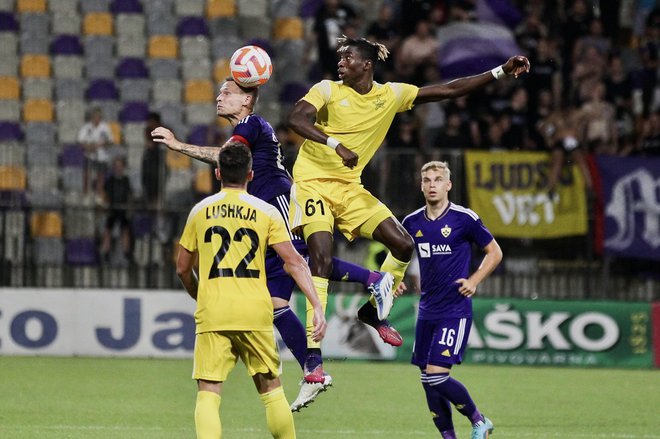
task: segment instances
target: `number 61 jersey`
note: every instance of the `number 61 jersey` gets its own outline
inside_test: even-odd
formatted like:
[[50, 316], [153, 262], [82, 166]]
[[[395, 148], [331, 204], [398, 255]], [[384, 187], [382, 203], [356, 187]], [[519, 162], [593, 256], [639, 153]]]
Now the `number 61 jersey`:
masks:
[[195, 313], [196, 333], [226, 330], [249, 330], [253, 331], [272, 330], [273, 310], [270, 295], [266, 286], [265, 253], [268, 246], [290, 240], [283, 218], [274, 206], [238, 189], [225, 188], [221, 191], [200, 201], [190, 212], [179, 244], [190, 252], [198, 251], [199, 259], [197, 308]]

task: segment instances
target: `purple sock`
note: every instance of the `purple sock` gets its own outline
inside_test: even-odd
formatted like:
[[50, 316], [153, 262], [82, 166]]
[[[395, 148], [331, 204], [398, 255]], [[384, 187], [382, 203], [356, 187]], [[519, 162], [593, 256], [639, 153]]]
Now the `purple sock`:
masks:
[[306, 330], [297, 316], [288, 306], [274, 310], [274, 323], [286, 345], [299, 363], [301, 368], [303, 368], [307, 354], [307, 343]]
[[329, 279], [333, 281], [337, 281], [358, 282], [364, 285], [365, 288], [376, 279], [372, 275], [378, 276], [378, 274], [358, 265], [333, 257], [333, 269]]
[[304, 372], [312, 372], [315, 368], [323, 363], [322, 358], [321, 350], [318, 348], [312, 348], [307, 350], [307, 355], [306, 360], [304, 366]]
[[423, 371], [421, 378], [426, 397], [428, 407], [432, 414], [434, 424], [444, 439], [456, 439], [452, 418], [451, 406], [450, 402], [436, 391], [436, 389], [427, 382], [426, 374]]
[[436, 373], [434, 374], [427, 374], [428, 383], [441, 395], [453, 404], [459, 412], [468, 418], [472, 424], [484, 420], [472, 399], [468, 391], [463, 384], [449, 376], [449, 373]]

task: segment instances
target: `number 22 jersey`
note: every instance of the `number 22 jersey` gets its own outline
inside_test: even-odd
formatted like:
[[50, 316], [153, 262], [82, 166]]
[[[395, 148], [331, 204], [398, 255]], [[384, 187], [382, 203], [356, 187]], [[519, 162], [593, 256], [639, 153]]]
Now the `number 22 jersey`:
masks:
[[200, 201], [190, 212], [180, 240], [180, 245], [190, 252], [198, 251], [199, 257], [197, 306], [195, 316], [197, 333], [226, 330], [242, 330], [261, 331], [272, 330], [273, 310], [270, 295], [266, 286], [265, 253], [268, 246], [291, 240], [281, 214], [274, 206], [238, 189], [226, 188]]

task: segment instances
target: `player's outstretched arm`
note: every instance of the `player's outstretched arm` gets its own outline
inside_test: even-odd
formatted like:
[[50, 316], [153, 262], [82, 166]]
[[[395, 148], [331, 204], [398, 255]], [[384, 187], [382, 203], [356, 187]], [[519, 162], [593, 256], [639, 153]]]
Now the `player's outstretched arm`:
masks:
[[459, 279], [455, 282], [459, 285], [459, 292], [468, 297], [474, 296], [477, 286], [487, 277], [492, 273], [502, 260], [503, 254], [499, 245], [494, 238], [484, 249], [485, 255], [478, 269], [467, 279]]
[[171, 130], [163, 127], [156, 127], [151, 133], [153, 141], [165, 144], [171, 150], [182, 153], [192, 158], [211, 164], [215, 164], [219, 151], [219, 147], [209, 146], [200, 146], [187, 144], [180, 141], [175, 137]]
[[414, 103], [418, 104], [459, 97], [467, 94], [505, 75], [517, 77], [525, 72], [529, 72], [530, 66], [529, 60], [525, 56], [517, 55], [508, 59], [506, 63], [491, 70], [477, 75], [459, 78], [443, 84], [430, 85], [420, 88]]
[[196, 257], [196, 252], [190, 252], [179, 244], [179, 251], [177, 259], [176, 270], [177, 275], [186, 290], [191, 297], [196, 300], [197, 299], [198, 285], [198, 280], [193, 269]]
[[358, 155], [347, 148], [335, 139], [326, 135], [314, 125], [317, 115], [317, 111], [315, 107], [304, 100], [300, 100], [295, 105], [288, 119], [289, 126], [294, 132], [307, 139], [326, 145], [334, 150], [341, 158], [344, 165], [350, 168], [356, 167], [358, 160]]
[[314, 286], [309, 268], [306, 262], [295, 249], [290, 241], [274, 244], [272, 247], [284, 261], [284, 268], [290, 276], [294, 279], [313, 307], [314, 309], [314, 331], [312, 335], [312, 339], [317, 342], [322, 340], [325, 334], [327, 327], [323, 309]]

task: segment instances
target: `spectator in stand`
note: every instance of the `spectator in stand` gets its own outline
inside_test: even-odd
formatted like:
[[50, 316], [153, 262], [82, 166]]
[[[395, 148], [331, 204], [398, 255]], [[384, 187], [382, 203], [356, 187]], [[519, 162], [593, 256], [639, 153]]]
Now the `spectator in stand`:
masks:
[[323, 78], [328, 79], [337, 79], [337, 38], [346, 33], [346, 28], [350, 25], [357, 19], [357, 15], [350, 5], [340, 0], [324, 0], [315, 16], [313, 29], [316, 35], [318, 52], [318, 57]]
[[123, 263], [132, 263], [132, 236], [129, 218], [129, 212], [132, 207], [133, 193], [129, 178], [125, 172], [126, 163], [123, 157], [118, 156], [113, 159], [112, 167], [112, 171], [106, 180], [104, 186], [104, 198], [108, 210], [102, 240], [101, 253], [102, 257], [105, 261], [109, 261], [112, 248], [112, 237], [115, 225], [118, 224], [120, 228], [120, 243], [124, 258]]
[[620, 148], [622, 153], [626, 155], [632, 152], [635, 146], [635, 129], [634, 116], [632, 110], [632, 83], [629, 75], [626, 71], [621, 56], [617, 54], [613, 54], [610, 58], [605, 80], [605, 100], [613, 104], [615, 108], [617, 129]]
[[84, 149], [87, 162], [85, 173], [85, 189], [86, 193], [92, 186], [94, 192], [97, 197], [97, 202], [101, 202], [102, 196], [103, 185], [110, 162], [110, 153], [109, 149], [113, 142], [113, 138], [111, 130], [107, 122], [103, 121], [103, 114], [100, 107], [93, 107], [88, 115], [88, 120], [81, 128], [78, 133], [78, 141]]
[[551, 40], [544, 38], [538, 41], [535, 54], [530, 61], [534, 63], [534, 67], [525, 79], [524, 83], [529, 93], [530, 101], [530, 107], [535, 108], [538, 103], [537, 99], [541, 90], [549, 90], [552, 94], [553, 103], [556, 105], [561, 101], [562, 91], [561, 68], [561, 60], [554, 44]]
[[605, 59], [609, 55], [611, 48], [611, 40], [603, 35], [603, 26], [601, 20], [594, 17], [589, 24], [589, 33], [577, 39], [574, 46], [573, 53], [573, 65], [577, 64], [579, 60], [585, 57], [588, 48], [592, 48], [596, 49], [601, 57]]
[[580, 108], [580, 112], [577, 119], [582, 129], [581, 137], [580, 141], [587, 145], [590, 152], [598, 154], [618, 154], [618, 135], [616, 126], [615, 111], [614, 106], [610, 103], [604, 100], [605, 92], [605, 85], [600, 81], [591, 81], [585, 88], [586, 100]]
[[162, 191], [166, 178], [165, 151], [160, 148], [157, 142], [153, 141], [151, 134], [152, 130], [161, 125], [161, 118], [159, 113], [153, 112], [149, 114], [145, 128], [145, 148], [143, 152], [141, 170], [141, 174], [142, 194], [145, 206], [148, 210], [155, 210], [162, 207]]
[[531, 57], [535, 57], [538, 45], [541, 40], [548, 37], [548, 32], [547, 28], [542, 21], [538, 10], [531, 10], [526, 16], [524, 20], [515, 30], [516, 39], [518, 43]]
[[660, 157], [660, 111], [655, 111], [643, 120], [641, 131], [639, 134], [639, 139], [637, 144], [636, 153], [646, 156]]
[[300, 145], [295, 143], [294, 138], [289, 128], [284, 124], [280, 124], [276, 126], [275, 132], [276, 136], [280, 143], [283, 157], [283, 163], [288, 173], [292, 175], [292, 170], [299, 151]]
[[439, 44], [431, 24], [429, 20], [423, 19], [416, 23], [415, 33], [407, 37], [403, 40], [396, 57], [396, 68], [398, 79], [407, 82], [411, 82], [417, 85], [421, 85], [422, 81], [420, 77], [424, 66], [430, 63], [435, 65], [437, 59]]
[[468, 149], [473, 147], [469, 135], [464, 130], [461, 122], [461, 118], [459, 112], [451, 112], [447, 114], [447, 120], [445, 125], [435, 140], [436, 147], [444, 149]]
[[369, 24], [366, 34], [369, 40], [382, 44], [391, 49], [392, 55], [388, 59], [383, 62], [381, 68], [375, 74], [375, 81], [383, 83], [390, 82], [396, 80], [395, 71], [395, 55], [398, 50], [400, 39], [393, 17], [393, 6], [385, 2], [380, 7], [377, 19]]
[[503, 137], [503, 141], [506, 146], [511, 149], [533, 149], [529, 138], [528, 127], [529, 116], [528, 97], [527, 90], [522, 87], [516, 87], [513, 92], [510, 99], [510, 106], [506, 111], [510, 119], [510, 124], [509, 128]]

